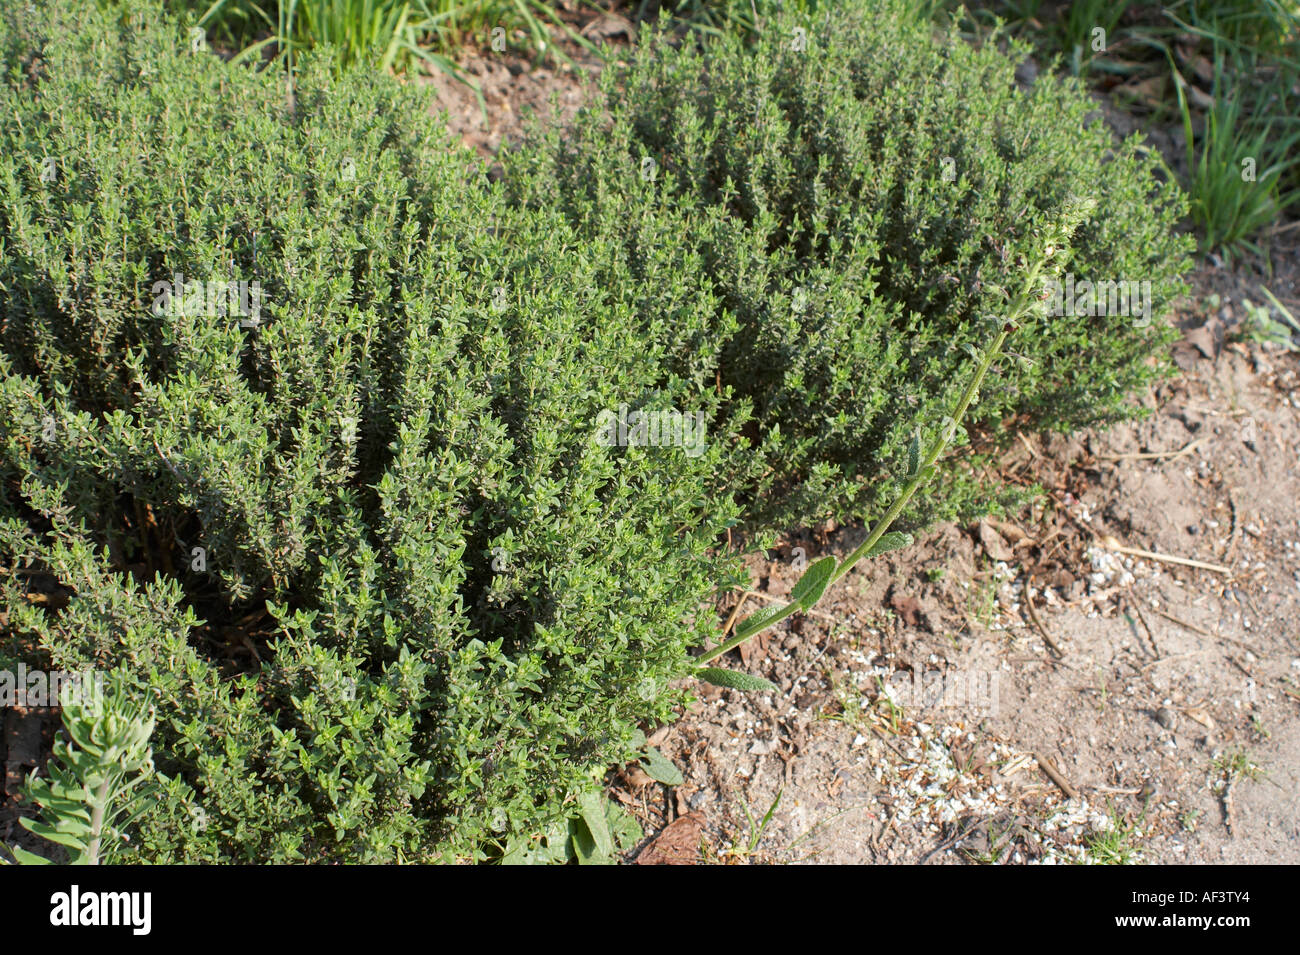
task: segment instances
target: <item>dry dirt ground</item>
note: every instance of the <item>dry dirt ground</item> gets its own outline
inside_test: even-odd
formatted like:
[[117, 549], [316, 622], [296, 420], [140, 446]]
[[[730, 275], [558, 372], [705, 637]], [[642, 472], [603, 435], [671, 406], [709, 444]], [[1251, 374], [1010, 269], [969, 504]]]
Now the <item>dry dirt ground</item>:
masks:
[[[939, 526], [910, 548], [860, 566], [808, 617], [791, 621], [738, 652], [734, 663], [774, 681], [781, 692], [763, 697], [708, 687], [683, 719], [651, 736], [685, 773], [685, 784], [669, 790], [632, 766], [615, 775], [609, 791], [639, 818], [648, 835], [628, 858], [640, 862], [970, 863], [975, 862], [1300, 862], [1300, 433], [1300, 366], [1296, 354], [1241, 339], [1249, 324], [1243, 300], [1262, 301], [1261, 283], [1298, 313], [1300, 254], [1275, 250], [1276, 274], [1204, 264], [1179, 315], [1186, 337], [1173, 351], [1182, 374], [1142, 397], [1152, 416], [1112, 430], [1044, 441], [1026, 434], [1003, 464], [1001, 479], [1044, 486], [1047, 494], [1026, 513], [969, 527]], [[468, 87], [442, 77], [429, 80], [454, 132], [485, 157], [520, 135], [527, 109], [562, 123], [578, 108], [593, 60], [569, 43], [577, 68], [535, 68], [518, 56], [483, 51], [465, 61], [487, 104], [486, 118]], [[742, 613], [786, 596], [805, 561], [849, 553], [865, 532], [854, 526], [791, 536], [776, 550], [750, 559], [753, 588]], [[574, 18], [575, 28], [618, 41], [631, 35], [617, 18]], [[1116, 546], [1214, 566], [1202, 567], [1114, 550]], [[718, 607], [724, 621], [734, 609], [733, 597]]]

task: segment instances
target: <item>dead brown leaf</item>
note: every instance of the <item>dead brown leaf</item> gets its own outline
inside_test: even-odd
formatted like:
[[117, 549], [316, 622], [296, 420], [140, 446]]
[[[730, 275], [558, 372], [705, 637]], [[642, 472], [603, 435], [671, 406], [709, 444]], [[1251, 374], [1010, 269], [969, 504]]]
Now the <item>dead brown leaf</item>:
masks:
[[980, 522], [978, 526], [978, 538], [988, 556], [995, 561], [1010, 561], [1014, 559], [1014, 554], [1005, 541], [988, 520]]
[[700, 863], [700, 846], [704, 823], [703, 813], [691, 812], [678, 818], [671, 823], [648, 845], [641, 851], [636, 860], [637, 865], [694, 865]]

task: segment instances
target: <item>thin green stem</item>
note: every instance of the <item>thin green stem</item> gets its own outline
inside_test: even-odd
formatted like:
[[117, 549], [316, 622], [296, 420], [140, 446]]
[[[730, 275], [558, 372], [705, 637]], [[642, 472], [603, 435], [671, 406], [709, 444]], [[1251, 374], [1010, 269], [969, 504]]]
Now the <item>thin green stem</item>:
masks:
[[944, 429], [913, 477], [876, 525], [869, 537], [839, 565], [831, 578], [831, 585], [847, 574], [858, 561], [871, 550], [900, 514], [920, 487], [930, 477], [930, 470], [950, 442], [957, 427], [982, 383], [989, 367], [1000, 352], [1009, 334], [1004, 327], [987, 350], [958, 405], [950, 426]]
[[855, 564], [874, 547], [904, 509], [916, 492], [930, 476], [930, 471], [951, 441], [957, 428], [977, 394], [987, 373], [1009, 336], [1010, 330], [1025, 314], [1034, 295], [1036, 281], [1042, 264], [1039, 260], [1031, 269], [1011, 314], [1010, 320], [1002, 325], [993, 343], [987, 348], [979, 365], [964, 391], [952, 416], [952, 423], [941, 433], [907, 485], [882, 517], [864, 542], [849, 555], [835, 570], [828, 586], [832, 585], [850, 571]]
[[[752, 633], [741, 636], [736, 636], [714, 648], [696, 659], [697, 664], [703, 665], [727, 653], [756, 634]], [[800, 609], [800, 603], [792, 602], [784, 607], [781, 613], [768, 621], [764, 629], [774, 625]]]

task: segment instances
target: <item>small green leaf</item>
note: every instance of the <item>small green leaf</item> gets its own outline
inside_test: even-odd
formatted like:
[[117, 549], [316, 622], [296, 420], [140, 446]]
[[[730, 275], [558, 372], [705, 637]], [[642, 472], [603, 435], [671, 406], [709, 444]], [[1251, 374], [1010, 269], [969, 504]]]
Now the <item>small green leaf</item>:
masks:
[[695, 675], [706, 682], [716, 685], [749, 692], [754, 691], [769, 691], [780, 692], [779, 687], [768, 680], [738, 671], [734, 671], [720, 668], [701, 668]]
[[804, 611], [810, 610], [820, 599], [825, 591], [836, 568], [836, 559], [831, 555], [817, 561], [809, 567], [791, 590], [791, 599], [799, 604]]
[[919, 431], [914, 433], [908, 449], [908, 463], [906, 477], [910, 480], [916, 477], [919, 470], [920, 452], [920, 438]]
[[656, 781], [666, 785], [675, 786], [683, 784], [684, 778], [680, 770], [656, 748], [649, 748], [641, 761], [643, 767], [647, 774]]
[[51, 860], [37, 855], [19, 847], [15, 846], [10, 850], [13, 854], [18, 864], [27, 865], [52, 865]]
[[540, 864], [535, 853], [529, 850], [527, 839], [515, 836], [508, 839], [500, 864], [509, 866], [518, 865], [531, 865]]
[[773, 621], [784, 613], [786, 607], [773, 605], [764, 608], [747, 617], [736, 626], [735, 633], [736, 638], [743, 640], [748, 638], [772, 625]]
[[610, 832], [617, 850], [623, 852], [630, 850], [644, 837], [644, 831], [632, 814], [612, 800], [606, 800], [606, 816]]
[[887, 532], [877, 541], [865, 556], [869, 558], [891, 550], [909, 546], [913, 543], [914, 539], [911, 534], [904, 532]]
[[570, 841], [570, 848], [572, 854], [580, 865], [592, 865], [611, 864], [612, 860], [601, 856], [589, 829], [581, 818], [571, 820], [570, 827], [571, 834]]
[[580, 820], [571, 820], [568, 826], [563, 823], [555, 824], [540, 838], [535, 840], [522, 836], [513, 836], [508, 840], [505, 852], [501, 860], [502, 865], [541, 865], [562, 864], [570, 860], [574, 854], [572, 832], [575, 825], [581, 825]]
[[[20, 823], [31, 832], [53, 842], [63, 845], [84, 853], [87, 847], [85, 841], [70, 833], [56, 829], [40, 821], [34, 821], [25, 817], [20, 819]], [[83, 834], [89, 834], [90, 826], [85, 826]]]
[[[606, 798], [603, 793], [589, 792], [579, 796], [578, 804], [582, 820], [586, 825], [594, 843], [594, 855], [600, 859], [613, 860], [613, 842], [609, 830], [605, 813], [605, 804]], [[583, 861], [580, 853], [579, 860]]]

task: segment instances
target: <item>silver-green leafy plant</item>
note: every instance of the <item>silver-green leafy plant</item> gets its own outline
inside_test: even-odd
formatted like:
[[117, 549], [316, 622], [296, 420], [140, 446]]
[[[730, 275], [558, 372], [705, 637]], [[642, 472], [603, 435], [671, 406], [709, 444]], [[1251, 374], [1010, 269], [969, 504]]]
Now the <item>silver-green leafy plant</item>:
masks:
[[1002, 290], [1010, 304], [1005, 316], [997, 319], [993, 339], [983, 352], [971, 351], [977, 363], [950, 417], [945, 418], [942, 429], [924, 451], [919, 431], [914, 437], [909, 448], [906, 484], [863, 542], [842, 561], [828, 555], [810, 565], [792, 589], [787, 605], [766, 607], [739, 622], [731, 638], [697, 658], [696, 677], [716, 685], [748, 691], [779, 689], [769, 681], [749, 674], [707, 665], [741, 644], [796, 613], [809, 611], [820, 601], [828, 588], [847, 574], [860, 561], [913, 543], [911, 534], [889, 529], [914, 495], [936, 472], [940, 456], [952, 441], [967, 410], [976, 399], [985, 377], [1011, 335], [1018, 329], [1043, 313], [1047, 296], [1046, 283], [1059, 275], [1073, 234], [1095, 206], [1091, 200], [1071, 199], [1064, 207], [1057, 224], [1041, 231], [1035, 252], [1020, 263], [1024, 278], [1017, 294]]
[[[66, 737], [55, 744], [46, 779], [33, 774], [26, 787], [26, 797], [41, 807], [43, 819], [20, 819], [26, 829], [68, 850], [70, 865], [96, 865], [109, 859], [126, 826], [143, 807], [154, 788], [150, 780], [154, 770], [149, 740], [154, 728], [154, 715], [148, 707], [131, 702], [119, 685], [101, 697], [71, 701], [62, 708], [62, 719]], [[18, 847], [10, 848], [19, 864], [50, 864], [50, 860]]]

